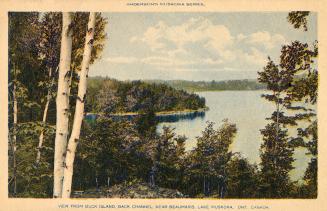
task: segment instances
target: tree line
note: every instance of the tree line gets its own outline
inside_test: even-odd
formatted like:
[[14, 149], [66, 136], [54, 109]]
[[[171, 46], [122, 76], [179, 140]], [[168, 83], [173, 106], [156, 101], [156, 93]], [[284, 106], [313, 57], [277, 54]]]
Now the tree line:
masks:
[[159, 80], [149, 80], [145, 81], [148, 82], [158, 84], [166, 84], [176, 89], [181, 90], [185, 90], [189, 92], [210, 91], [215, 91], [236, 90], [259, 90], [267, 88], [264, 84], [260, 83], [255, 79], [251, 80], [252, 79], [244, 79], [242, 80], [237, 80], [215, 81], [216, 80], [208, 81], [196, 81], [174, 80], [169, 80], [165, 81]]

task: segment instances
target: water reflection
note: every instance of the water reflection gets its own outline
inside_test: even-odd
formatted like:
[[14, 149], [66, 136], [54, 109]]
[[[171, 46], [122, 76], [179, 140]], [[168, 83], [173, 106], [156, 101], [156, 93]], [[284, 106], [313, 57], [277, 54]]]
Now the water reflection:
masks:
[[156, 116], [157, 121], [160, 123], [172, 123], [177, 122], [181, 120], [193, 120], [198, 118], [203, 119], [205, 118], [205, 111], [199, 111], [197, 112], [190, 113], [180, 114], [175, 115], [177, 114], [162, 115]]

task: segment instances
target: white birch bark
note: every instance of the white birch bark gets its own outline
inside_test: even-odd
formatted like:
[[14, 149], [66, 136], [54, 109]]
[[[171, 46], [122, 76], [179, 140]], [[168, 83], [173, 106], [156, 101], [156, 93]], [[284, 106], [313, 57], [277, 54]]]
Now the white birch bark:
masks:
[[68, 93], [70, 76], [69, 78], [71, 60], [72, 46], [71, 18], [71, 13], [64, 12], [62, 18], [63, 20], [60, 57], [59, 70], [58, 87], [56, 103], [56, 133], [55, 144], [54, 167], [54, 178], [53, 197], [57, 198], [62, 196], [62, 187], [64, 167], [64, 154], [66, 150], [67, 145], [69, 112], [69, 97]]
[[69, 198], [71, 193], [72, 180], [73, 172], [73, 167], [75, 155], [76, 150], [79, 139], [81, 127], [84, 115], [84, 104], [86, 95], [87, 83], [87, 76], [90, 62], [93, 43], [94, 36], [95, 22], [96, 13], [91, 12], [89, 16], [88, 27], [86, 34], [82, 65], [81, 70], [79, 74], [80, 78], [78, 86], [78, 96], [76, 101], [76, 105], [73, 126], [71, 135], [69, 140], [66, 154], [64, 174], [63, 189], [62, 194], [62, 198]]
[[[43, 123], [43, 127], [40, 134], [39, 139], [39, 141], [37, 150], [36, 163], [35, 161], [37, 167], [40, 161], [41, 155], [41, 151], [43, 143], [44, 137], [44, 128], [46, 123], [48, 110], [51, 98], [51, 90], [53, 86], [54, 82], [54, 76], [51, 82], [49, 89], [48, 87], [46, 103], [44, 109], [42, 123]], [[53, 77], [52, 76], [52, 68], [50, 68], [49, 71], [49, 78]]]
[[[13, 86], [13, 124], [13, 135], [12, 144], [13, 162], [13, 176], [14, 190], [13, 192], [15, 196], [17, 192], [17, 171], [16, 154], [17, 147], [16, 145], [17, 139], [16, 135], [17, 129], [17, 119], [18, 109], [17, 102], [16, 89], [16, 85], [14, 81]], [[16, 70], [14, 70], [15, 78], [16, 80]]]

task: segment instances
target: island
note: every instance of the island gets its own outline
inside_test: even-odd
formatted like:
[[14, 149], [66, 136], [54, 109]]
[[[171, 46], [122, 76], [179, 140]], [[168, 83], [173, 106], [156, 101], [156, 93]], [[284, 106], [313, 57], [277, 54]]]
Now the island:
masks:
[[167, 117], [179, 115], [180, 116], [191, 115], [204, 112], [209, 109], [205, 103], [205, 99], [194, 93], [176, 89], [166, 84], [162, 84], [150, 83], [142, 81], [120, 81], [108, 78], [95, 77], [90, 79], [88, 83], [89, 92], [86, 98], [86, 117], [89, 118], [96, 115], [104, 115], [112, 117], [132, 117], [150, 111], [159, 117]]

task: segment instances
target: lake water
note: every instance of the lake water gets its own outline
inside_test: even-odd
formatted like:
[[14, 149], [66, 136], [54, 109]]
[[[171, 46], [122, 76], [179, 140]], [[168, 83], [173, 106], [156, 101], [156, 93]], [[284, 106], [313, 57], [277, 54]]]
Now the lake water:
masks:
[[[274, 109], [273, 104], [260, 97], [263, 92], [262, 90], [258, 91], [225, 91], [217, 92], [213, 91], [207, 92], [199, 92], [198, 94], [206, 99], [206, 104], [209, 108], [209, 111], [191, 118], [182, 118], [177, 121], [167, 122], [163, 122], [158, 125], [158, 132], [161, 132], [162, 127], [165, 125], [175, 128], [175, 134], [184, 135], [188, 138], [186, 145], [187, 151], [196, 146], [196, 137], [201, 135], [201, 131], [205, 129], [207, 121], [211, 121], [216, 123], [215, 128], [219, 127], [223, 119], [228, 119], [230, 123], [235, 123], [238, 130], [237, 134], [231, 147], [231, 150], [235, 152], [239, 152], [251, 162], [259, 164], [260, 160], [259, 153], [260, 146], [262, 143], [262, 136], [259, 129], [263, 129], [267, 123], [266, 117], [270, 116]], [[305, 155], [306, 150], [302, 148], [303, 149], [296, 149], [294, 157], [296, 160], [293, 164], [295, 168], [291, 173], [291, 178], [296, 181], [302, 177], [310, 159], [311, 158]]]

